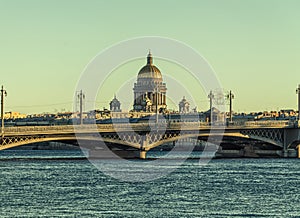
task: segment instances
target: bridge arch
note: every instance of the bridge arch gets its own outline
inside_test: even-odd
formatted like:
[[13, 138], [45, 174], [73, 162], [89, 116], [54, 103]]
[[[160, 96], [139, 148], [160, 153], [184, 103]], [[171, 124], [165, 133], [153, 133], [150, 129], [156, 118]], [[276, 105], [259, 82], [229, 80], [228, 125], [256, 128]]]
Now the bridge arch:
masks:
[[225, 136], [232, 137], [248, 139], [253, 139], [271, 144], [278, 147], [283, 147], [283, 145], [282, 143], [275, 140], [270, 139], [265, 137], [261, 137], [252, 135], [247, 135], [240, 133], [229, 133], [215, 134], [211, 135], [210, 133], [193, 133], [189, 134], [179, 135], [172, 137], [171, 137], [157, 141], [146, 146], [145, 147], [144, 149], [147, 151], [159, 146], [165, 143], [167, 143], [182, 139], [190, 138], [216, 136], [221, 137]]
[[3, 150], [11, 148], [18, 147], [25, 145], [36, 143], [44, 142], [48, 142], [53, 141], [53, 142], [58, 141], [72, 141], [77, 139], [73, 137], [75, 136], [66, 136], [64, 137], [22, 137], [6, 138], [6, 141], [0, 146], [0, 150]]
[[[5, 136], [1, 142], [0, 150], [11, 148], [33, 143], [52, 141], [74, 141], [78, 140], [78, 142], [86, 140], [87, 141], [97, 141], [126, 146], [147, 151], [165, 143], [166, 143], [186, 138], [222, 136], [226, 136], [253, 139], [264, 142], [286, 149], [288, 145], [292, 147], [299, 142], [299, 136], [300, 134], [298, 128], [288, 128], [268, 126], [266, 127], [257, 126], [244, 128], [245, 127], [235, 126], [226, 128], [224, 133], [211, 133], [209, 127], [200, 127], [194, 128], [187, 126], [182, 130], [179, 128], [175, 128], [163, 129], [167, 132], [160, 131], [159, 129], [147, 139], [147, 134], [149, 134], [149, 127], [144, 125], [136, 124], [135, 127], [137, 129], [139, 134], [132, 134], [132, 129], [131, 125], [120, 125], [116, 131], [112, 126], [102, 125], [97, 128], [93, 126], [85, 125], [78, 130], [78, 134], [74, 132], [73, 126], [29, 127], [9, 127], [5, 129]], [[100, 133], [102, 137], [98, 137]]]
[[287, 146], [289, 147], [287, 148], [291, 148], [296, 149], [298, 145], [299, 147], [300, 143], [300, 138], [299, 140], [295, 140]]
[[0, 146], [0, 150], [3, 150], [26, 145], [35, 143], [48, 142], [62, 142], [67, 141], [82, 142], [82, 146], [84, 141], [99, 142], [104, 142], [115, 144], [119, 144], [138, 149], [140, 148], [140, 144], [135, 143], [131, 143], [127, 141], [120, 140], [111, 138], [96, 137], [88, 136], [79, 136], [71, 135], [69, 136], [48, 137], [37, 137], [39, 136], [33, 137], [20, 137], [6, 138], [6, 141]]

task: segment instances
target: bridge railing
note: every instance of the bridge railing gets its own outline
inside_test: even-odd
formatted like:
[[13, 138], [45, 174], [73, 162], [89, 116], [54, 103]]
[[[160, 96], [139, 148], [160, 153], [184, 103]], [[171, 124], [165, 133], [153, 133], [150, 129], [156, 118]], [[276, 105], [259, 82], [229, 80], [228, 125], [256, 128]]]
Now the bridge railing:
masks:
[[247, 127], [289, 127], [294, 125], [294, 122], [288, 121], [249, 121], [245, 122], [244, 126]]
[[[14, 133], [21, 133], [42, 132], [40, 133], [49, 132], [55, 132], [62, 133], [66, 132], [71, 133], [77, 130], [82, 131], [101, 131], [105, 132], [112, 131], [122, 131], [141, 130], [145, 130], [150, 128], [150, 130], [154, 128], [176, 130], [185, 129], [210, 128], [210, 124], [206, 122], [173, 122], [169, 123], [135, 123], [103, 124], [91, 125], [93, 124], [81, 125], [68, 125], [46, 126], [33, 126], [11, 127], [5, 127], [4, 132], [13, 134]], [[214, 123], [213, 125], [216, 127], [221, 126], [219, 127], [236, 128], [281, 128], [294, 127], [299, 128], [299, 123], [296, 121], [246, 121], [244, 122], [234, 122], [227, 125], [224, 123]]]
[[31, 126], [13, 127], [5, 127], [4, 130], [5, 133], [18, 133], [23, 132], [21, 133], [28, 132], [41, 132], [54, 131], [58, 132], [63, 131], [74, 131], [74, 129], [72, 125], [58, 125], [56, 126]]

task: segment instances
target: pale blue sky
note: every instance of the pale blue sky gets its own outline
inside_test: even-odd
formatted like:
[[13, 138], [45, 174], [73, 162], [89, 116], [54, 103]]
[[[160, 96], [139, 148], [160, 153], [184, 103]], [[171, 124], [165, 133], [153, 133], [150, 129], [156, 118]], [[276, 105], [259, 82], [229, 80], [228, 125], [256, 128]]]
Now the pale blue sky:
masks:
[[[183, 42], [195, 49], [211, 64], [225, 90], [231, 89], [235, 94], [234, 111], [250, 111], [273, 110], [288, 108], [296, 109], [297, 101], [295, 90], [300, 81], [300, 12], [300, 1], [296, 0], [237, 0], [179, 1], [163, 0], [145, 1], [141, 0], [131, 1], [90, 1], [18, 0], [0, 0], [0, 84], [4, 85], [8, 93], [6, 100], [7, 110], [19, 111], [25, 113], [50, 112], [63, 109], [71, 110], [74, 91], [81, 73], [90, 60], [104, 49], [120, 41], [135, 37], [146, 36], [158, 36], [169, 37]], [[208, 106], [207, 97], [203, 95], [198, 106], [199, 110], [206, 110]], [[108, 107], [108, 102], [113, 96], [113, 91], [109, 97], [99, 101], [99, 108]], [[142, 66], [138, 65], [135, 69], [137, 73]], [[145, 56], [149, 48], [145, 45]], [[172, 87], [168, 87], [168, 91], [172, 93]], [[127, 93], [132, 96], [132, 88]], [[132, 99], [119, 99], [127, 102]], [[159, 68], [159, 62], [155, 62]]]

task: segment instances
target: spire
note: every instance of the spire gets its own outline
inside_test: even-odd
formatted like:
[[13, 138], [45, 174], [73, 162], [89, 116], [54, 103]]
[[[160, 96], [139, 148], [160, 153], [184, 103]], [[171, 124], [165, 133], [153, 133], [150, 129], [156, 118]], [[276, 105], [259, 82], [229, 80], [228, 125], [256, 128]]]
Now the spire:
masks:
[[147, 58], [147, 65], [152, 65], [153, 64], [153, 60], [152, 55], [150, 50], [149, 48], [149, 52]]

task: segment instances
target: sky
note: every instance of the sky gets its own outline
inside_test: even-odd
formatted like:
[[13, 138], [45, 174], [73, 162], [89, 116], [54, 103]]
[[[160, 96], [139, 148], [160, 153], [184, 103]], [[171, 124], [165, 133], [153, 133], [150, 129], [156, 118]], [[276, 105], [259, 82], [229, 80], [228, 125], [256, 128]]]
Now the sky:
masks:
[[[138, 0], [118, 1], [90, 0], [86, 1], [62, 0], [0, 0], [0, 83], [9, 93], [5, 99], [5, 110], [26, 113], [36, 113], [64, 111], [72, 111], [73, 99], [78, 81], [87, 64], [102, 51], [121, 41], [144, 36], [159, 36], [174, 39], [184, 43], [194, 49], [206, 59], [211, 66], [225, 91], [231, 90], [234, 94], [233, 107], [234, 112], [246, 112], [297, 108], [297, 98], [295, 90], [300, 82], [300, 12], [300, 1], [296, 0], [201, 0], [174, 1], [170, 0]], [[116, 84], [111, 81], [103, 92], [99, 93], [97, 99], [90, 99], [86, 95], [86, 101], [95, 101], [98, 108], [108, 107], [109, 102], [116, 93], [125, 109], [130, 108], [133, 94], [132, 85], [130, 89], [116, 89]], [[115, 76], [124, 73], [136, 76], [140, 68], [145, 64], [145, 60], [136, 60], [116, 69]], [[170, 107], [174, 107], [183, 96], [188, 94], [167, 83], [168, 92], [178, 97], [169, 102]], [[209, 104], [207, 96], [201, 89], [194, 104], [201, 111], [207, 110]], [[166, 64], [161, 60], [156, 60], [153, 53], [155, 65], [163, 72], [172, 72], [181, 69], [171, 64]], [[193, 83], [192, 78], [187, 78], [187, 83]], [[145, 57], [149, 48], [145, 44]], [[115, 87], [110, 89], [110, 84]]]

